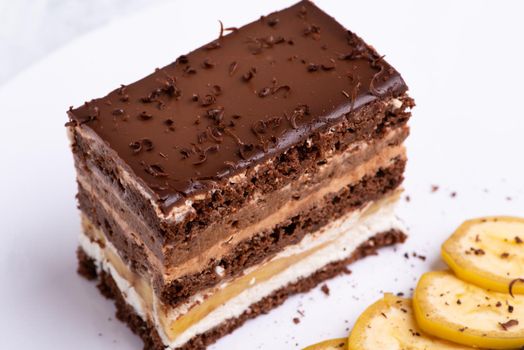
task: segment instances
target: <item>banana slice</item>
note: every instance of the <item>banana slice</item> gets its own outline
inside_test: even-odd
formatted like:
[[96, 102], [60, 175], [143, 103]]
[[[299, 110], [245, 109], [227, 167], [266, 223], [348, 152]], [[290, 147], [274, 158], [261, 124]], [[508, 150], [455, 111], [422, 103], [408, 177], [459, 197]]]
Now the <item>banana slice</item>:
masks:
[[439, 271], [424, 274], [419, 281], [414, 294], [413, 306], [416, 319], [421, 329], [427, 333], [440, 338], [469, 346], [494, 349], [512, 349], [524, 347], [524, 296], [518, 295], [512, 297], [507, 293], [501, 293], [489, 291], [463, 281], [450, 272]]
[[337, 339], [332, 339], [324, 341], [321, 342], [307, 347], [302, 350], [347, 350], [347, 339], [345, 338], [339, 338]]
[[448, 240], [442, 245], [442, 256], [444, 260], [459, 278], [489, 290], [514, 294], [524, 294], [524, 219], [513, 217], [487, 217], [464, 222]]
[[348, 343], [348, 349], [355, 350], [407, 350], [464, 350], [472, 348], [437, 339], [427, 335], [423, 334], [416, 324], [413, 315], [411, 301], [407, 299], [396, 297], [391, 294], [385, 294], [383, 299], [378, 301], [367, 309], [359, 318], [349, 336]]

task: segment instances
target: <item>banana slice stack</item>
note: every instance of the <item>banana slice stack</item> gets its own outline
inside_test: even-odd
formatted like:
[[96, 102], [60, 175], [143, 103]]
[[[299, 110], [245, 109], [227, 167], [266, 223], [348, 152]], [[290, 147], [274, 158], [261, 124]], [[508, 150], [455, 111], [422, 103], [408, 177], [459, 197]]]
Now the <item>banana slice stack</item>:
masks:
[[367, 309], [359, 318], [347, 339], [333, 339], [310, 346], [304, 350], [445, 350], [480, 349], [524, 349], [524, 219], [512, 217], [488, 217], [465, 221], [442, 246], [442, 257], [452, 271], [428, 272], [420, 278], [412, 300], [401, 298], [388, 294]]

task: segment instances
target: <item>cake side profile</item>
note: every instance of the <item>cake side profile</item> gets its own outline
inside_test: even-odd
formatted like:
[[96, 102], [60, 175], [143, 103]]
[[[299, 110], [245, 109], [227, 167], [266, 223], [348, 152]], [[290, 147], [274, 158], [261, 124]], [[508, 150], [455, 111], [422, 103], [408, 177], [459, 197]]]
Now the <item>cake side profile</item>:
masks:
[[69, 130], [76, 169], [83, 231], [80, 236], [79, 271], [87, 278], [98, 278], [103, 294], [116, 298], [119, 317], [144, 339], [146, 349], [200, 349], [240, 326], [243, 322], [282, 303], [291, 294], [307, 291], [322, 281], [345, 271], [348, 263], [374, 252], [379, 247], [405, 241], [405, 234], [393, 211], [400, 194], [406, 158], [403, 142], [410, 132], [407, 123], [414, 104], [400, 75], [375, 50], [307, 0], [286, 9], [263, 17], [243, 27], [221, 30], [219, 38], [132, 84], [69, 111]]

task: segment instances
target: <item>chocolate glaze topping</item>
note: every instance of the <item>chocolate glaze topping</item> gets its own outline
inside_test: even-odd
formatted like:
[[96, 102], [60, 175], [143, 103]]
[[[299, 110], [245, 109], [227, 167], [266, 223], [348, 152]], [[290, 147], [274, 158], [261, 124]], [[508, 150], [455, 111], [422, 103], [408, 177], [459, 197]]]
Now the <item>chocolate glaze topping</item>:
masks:
[[283, 151], [302, 141], [312, 133], [334, 124], [342, 118], [351, 117], [349, 112], [377, 99], [389, 96], [399, 96], [408, 89], [397, 71], [357, 36], [343, 27], [309, 1], [302, 1], [290, 8], [265, 16], [239, 29], [220, 26], [220, 35], [216, 40], [186, 55], [180, 56], [176, 61], [131, 85], [122, 86], [105, 97], [87, 102], [83, 106], [69, 111], [70, 122], [66, 125], [82, 125], [90, 128], [114, 149], [135, 174], [148, 186], [166, 211], [189, 195], [207, 191], [220, 181]]

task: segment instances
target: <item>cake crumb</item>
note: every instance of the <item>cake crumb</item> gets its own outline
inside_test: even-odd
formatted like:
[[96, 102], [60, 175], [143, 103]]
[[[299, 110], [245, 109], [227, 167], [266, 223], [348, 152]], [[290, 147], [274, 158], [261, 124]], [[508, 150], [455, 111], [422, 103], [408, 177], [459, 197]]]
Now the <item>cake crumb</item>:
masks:
[[450, 196], [451, 198], [455, 198], [457, 196], [457, 192], [453, 191], [454, 192], [451, 192]]
[[327, 296], [331, 295], [330, 294], [330, 290], [328, 286], [326, 285], [328, 284], [323, 284], [321, 288], [321, 291]]
[[297, 317], [296, 317], [292, 319], [293, 323], [295, 324], [299, 324], [300, 323], [300, 319]]
[[437, 185], [432, 185], [431, 188], [431, 192], [434, 193], [438, 191], [439, 190], [439, 186]]

